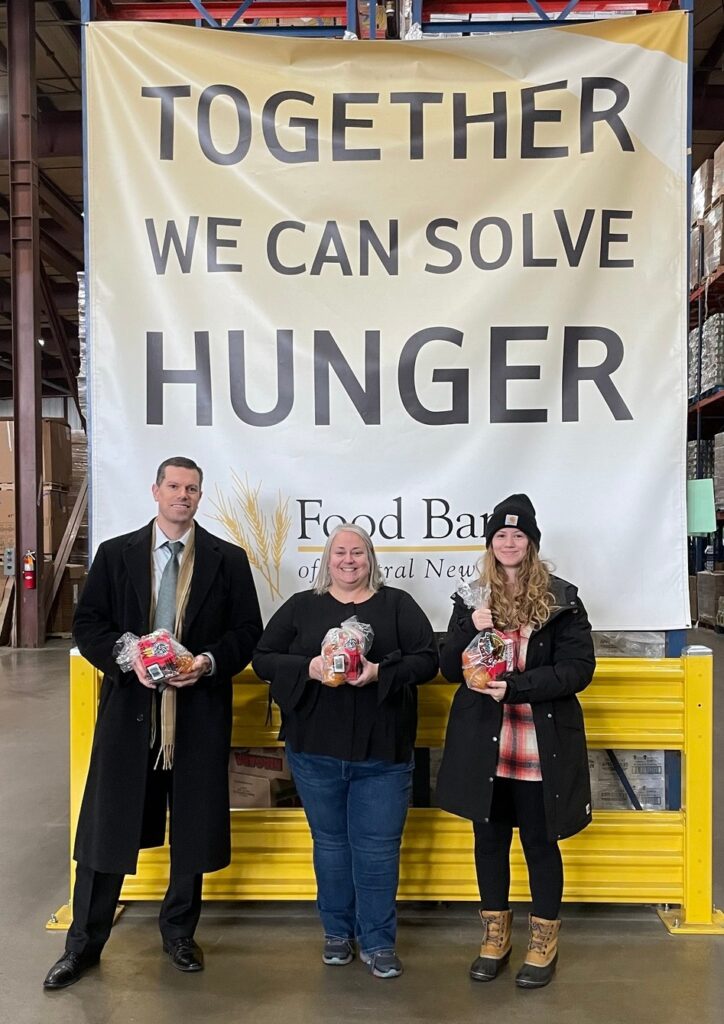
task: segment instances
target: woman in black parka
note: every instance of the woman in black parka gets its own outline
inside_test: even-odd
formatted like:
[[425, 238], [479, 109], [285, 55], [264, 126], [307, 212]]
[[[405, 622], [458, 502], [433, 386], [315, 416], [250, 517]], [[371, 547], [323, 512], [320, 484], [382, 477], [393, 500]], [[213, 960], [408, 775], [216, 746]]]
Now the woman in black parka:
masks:
[[[590, 781], [582, 711], [576, 695], [591, 682], [595, 666], [590, 624], [574, 585], [552, 575], [539, 557], [540, 532], [532, 503], [525, 494], [514, 494], [496, 506], [486, 524], [486, 547], [480, 582], [489, 591], [488, 606], [471, 611], [457, 594], [441, 653], [441, 671], [449, 681], [462, 682], [452, 704], [437, 792], [440, 807], [473, 821], [476, 869], [482, 904], [483, 940], [479, 956], [469, 969], [474, 980], [491, 981], [510, 956], [512, 915], [509, 905], [510, 864], [509, 857], [513, 826], [519, 826], [533, 900], [527, 957], [516, 977], [516, 984], [527, 989], [541, 987], [550, 981], [556, 964], [563, 873], [558, 841], [579, 832], [591, 822]], [[480, 630], [499, 629], [514, 640], [515, 668], [481, 690], [470, 689], [463, 681], [462, 653]]]

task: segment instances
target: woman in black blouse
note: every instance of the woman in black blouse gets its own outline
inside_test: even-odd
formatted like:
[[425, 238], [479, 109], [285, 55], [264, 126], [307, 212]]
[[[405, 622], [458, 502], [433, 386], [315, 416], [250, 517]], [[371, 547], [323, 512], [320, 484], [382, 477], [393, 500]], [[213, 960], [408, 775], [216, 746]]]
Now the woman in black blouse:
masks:
[[[313, 836], [319, 910], [325, 934], [323, 963], [338, 966], [352, 962], [356, 942], [362, 960], [376, 977], [391, 978], [403, 973], [395, 951], [396, 911], [400, 843], [410, 797], [417, 712], [416, 686], [436, 676], [438, 662], [433, 632], [426, 615], [406, 592], [386, 586], [369, 535], [359, 526], [344, 523], [333, 531], [324, 549], [314, 590], [295, 594], [272, 616], [252, 660], [255, 672], [271, 683], [271, 695], [282, 711], [281, 738], [285, 738], [288, 758]], [[357, 680], [336, 686], [324, 684], [321, 648], [326, 633], [352, 616], [372, 627], [375, 635]]]

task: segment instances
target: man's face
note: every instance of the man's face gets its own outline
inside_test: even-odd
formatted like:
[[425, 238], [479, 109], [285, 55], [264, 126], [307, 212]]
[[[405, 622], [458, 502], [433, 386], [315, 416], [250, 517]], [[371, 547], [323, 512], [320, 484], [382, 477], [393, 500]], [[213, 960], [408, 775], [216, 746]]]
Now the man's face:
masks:
[[154, 498], [158, 504], [158, 516], [159, 524], [163, 530], [166, 523], [176, 528], [190, 526], [202, 495], [198, 471], [179, 467], [169, 466], [165, 470], [164, 477], [160, 485], [153, 484], [152, 491]]

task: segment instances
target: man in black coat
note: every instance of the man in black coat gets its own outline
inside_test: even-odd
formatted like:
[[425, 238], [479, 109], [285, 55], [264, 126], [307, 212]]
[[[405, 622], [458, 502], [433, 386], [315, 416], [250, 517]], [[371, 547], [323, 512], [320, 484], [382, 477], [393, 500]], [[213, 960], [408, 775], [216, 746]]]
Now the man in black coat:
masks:
[[[232, 677], [247, 665], [262, 630], [258, 599], [245, 550], [213, 536], [193, 521], [202, 493], [202, 470], [190, 459], [176, 457], [161, 463], [152, 492], [159, 509], [156, 519], [137, 531], [105, 542], [98, 549], [74, 618], [73, 633], [81, 654], [104, 674], [89, 771], [79, 817], [74, 853], [77, 866], [73, 898], [73, 917], [63, 957], [50, 969], [43, 986], [47, 989], [63, 988], [78, 980], [85, 969], [97, 963], [111, 928], [125, 873], [136, 873], [139, 849], [163, 845], [168, 811], [170, 815], [171, 876], [159, 918], [164, 950], [179, 971], [201, 971], [204, 956], [192, 938], [200, 915], [203, 872], [219, 870], [230, 863], [230, 828], [227, 773], [232, 714]], [[190, 669], [169, 679], [162, 696], [137, 658], [132, 671], [123, 672], [115, 662], [114, 645], [125, 631], [140, 636], [159, 626], [170, 612], [169, 627], [195, 657]]]

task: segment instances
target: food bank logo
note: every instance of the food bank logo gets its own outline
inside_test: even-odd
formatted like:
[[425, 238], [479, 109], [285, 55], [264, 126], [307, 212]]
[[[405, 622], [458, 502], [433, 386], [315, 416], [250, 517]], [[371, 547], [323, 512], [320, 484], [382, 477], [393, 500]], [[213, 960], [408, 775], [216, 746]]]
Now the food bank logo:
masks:
[[244, 548], [254, 569], [260, 574], [268, 586], [272, 600], [283, 597], [280, 587], [280, 569], [292, 521], [288, 508], [290, 498], [284, 498], [279, 491], [274, 509], [269, 513], [265, 512], [261, 493], [262, 481], [253, 489], [245, 475], [244, 481], [232, 470], [233, 492], [229, 497], [217, 486], [215, 499], [210, 499], [216, 514], [208, 514], [210, 518], [220, 523], [229, 539]]

